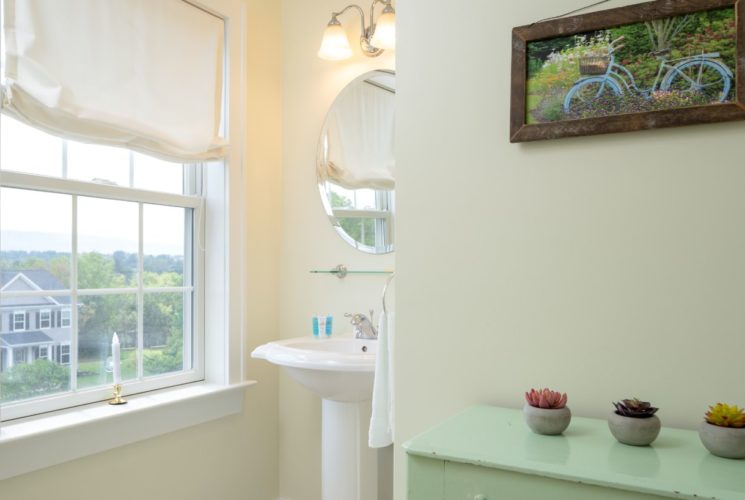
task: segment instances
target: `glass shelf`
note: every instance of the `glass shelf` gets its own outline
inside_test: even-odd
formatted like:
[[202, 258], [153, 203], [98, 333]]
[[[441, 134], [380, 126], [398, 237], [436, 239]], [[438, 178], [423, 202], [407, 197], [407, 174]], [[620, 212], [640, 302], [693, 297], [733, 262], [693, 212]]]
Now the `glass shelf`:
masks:
[[345, 265], [339, 265], [332, 269], [318, 270], [311, 270], [310, 273], [315, 274], [328, 274], [335, 275], [341, 279], [351, 274], [362, 275], [390, 275], [395, 272], [392, 270], [349, 270]]

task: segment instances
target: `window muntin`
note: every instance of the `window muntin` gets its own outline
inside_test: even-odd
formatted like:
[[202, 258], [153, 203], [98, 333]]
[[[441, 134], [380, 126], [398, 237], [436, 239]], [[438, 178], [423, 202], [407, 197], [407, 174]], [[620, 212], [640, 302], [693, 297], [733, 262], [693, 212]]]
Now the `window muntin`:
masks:
[[59, 360], [60, 364], [65, 365], [69, 365], [70, 363], [70, 345], [68, 344], [64, 344], [60, 346]]
[[[53, 342], [44, 352], [34, 347], [34, 359], [26, 361], [30, 369], [36, 362], [53, 363], [54, 379], [41, 388], [21, 387], [20, 382], [7, 391], [10, 367], [5, 362], [0, 374], [3, 389], [3, 417], [22, 416], [39, 410], [23, 410], [25, 406], [56, 410], [42, 396], [65, 393], [69, 400], [64, 406], [104, 399], [109, 396], [111, 380], [111, 336], [115, 330], [122, 341], [122, 375], [130, 393], [202, 379], [203, 365], [194, 361], [199, 351], [201, 304], [195, 304], [194, 277], [202, 267], [202, 253], [195, 239], [202, 201], [197, 194], [200, 183], [197, 167], [163, 162], [120, 149], [129, 164], [126, 168], [121, 154], [106, 155], [99, 148], [83, 162], [86, 146], [66, 142], [60, 153], [66, 156], [72, 149], [79, 164], [75, 169], [65, 161], [66, 168], [46, 170], [47, 176], [27, 175], [10, 155], [0, 165], [3, 171], [0, 197], [0, 270], [15, 273], [34, 258], [39, 268], [26, 273], [37, 279], [42, 271], [55, 274], [53, 279], [1, 291], [0, 303], [15, 300], [55, 301], [47, 316], [39, 312], [39, 325]], [[101, 170], [103, 176], [80, 181], [91, 175], [96, 158], [103, 162], [108, 157], [116, 167]], [[128, 185], [119, 186], [125, 177], [116, 173], [128, 169]], [[1, 128], [13, 120], [3, 115]], [[39, 264], [38, 260], [46, 251], [48, 259]], [[43, 244], [55, 246], [54, 254]], [[177, 185], [184, 194], [176, 194]], [[145, 169], [155, 172], [145, 176]], [[67, 337], [59, 330], [69, 330]]]
[[26, 329], [26, 311], [17, 311], [13, 313], [13, 326], [12, 330], [16, 332], [23, 331]]
[[38, 324], [39, 329], [47, 329], [51, 328], [51, 310], [41, 310], [39, 313], [39, 326]]
[[71, 325], [72, 311], [69, 309], [62, 309], [60, 312], [60, 326], [63, 327], [70, 327]]

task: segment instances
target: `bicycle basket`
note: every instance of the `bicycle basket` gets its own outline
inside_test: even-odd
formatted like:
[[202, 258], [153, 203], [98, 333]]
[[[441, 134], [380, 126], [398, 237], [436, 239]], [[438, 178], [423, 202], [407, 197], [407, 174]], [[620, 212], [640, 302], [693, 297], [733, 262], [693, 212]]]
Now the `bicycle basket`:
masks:
[[607, 56], [587, 56], [579, 58], [580, 75], [601, 75], [605, 74], [611, 61]]

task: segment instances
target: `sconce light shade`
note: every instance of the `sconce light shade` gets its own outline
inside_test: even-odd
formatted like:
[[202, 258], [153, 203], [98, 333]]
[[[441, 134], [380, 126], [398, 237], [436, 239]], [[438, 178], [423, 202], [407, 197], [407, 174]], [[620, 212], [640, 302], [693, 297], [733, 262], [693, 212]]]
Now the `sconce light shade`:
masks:
[[318, 52], [318, 56], [322, 59], [336, 61], [346, 59], [352, 56], [352, 51], [346, 33], [339, 22], [336, 17], [332, 17], [325, 30], [323, 36], [321, 46]]
[[395, 25], [395, 12], [391, 6], [387, 5], [381, 14], [377, 21], [373, 35], [370, 43], [375, 47], [381, 49], [387, 49], [391, 50], [395, 49], [395, 40], [396, 36]]

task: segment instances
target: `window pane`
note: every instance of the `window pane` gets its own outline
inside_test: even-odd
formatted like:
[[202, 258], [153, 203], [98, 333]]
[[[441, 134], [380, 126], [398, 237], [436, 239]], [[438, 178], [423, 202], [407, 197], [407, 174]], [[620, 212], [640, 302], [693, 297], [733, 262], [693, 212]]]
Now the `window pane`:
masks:
[[134, 183], [133, 187], [141, 189], [174, 193], [179, 194], [183, 194], [183, 178], [184, 168], [182, 164], [169, 162], [164, 161], [150, 156], [134, 153]]
[[189, 367], [191, 363], [190, 359], [184, 360], [184, 346], [185, 334], [187, 337], [186, 342], [191, 343], [189, 329], [184, 327], [184, 316], [185, 302], [190, 299], [191, 293], [151, 293], [144, 296], [144, 353], [143, 360], [145, 376], [180, 371]]
[[337, 220], [339, 224], [350, 237], [361, 244], [374, 247], [376, 246], [375, 219], [371, 218], [338, 217]]
[[143, 279], [145, 287], [159, 287], [184, 286], [184, 271], [185, 225], [190, 210], [184, 208], [155, 205], [144, 205], [143, 236], [144, 258], [144, 274]]
[[34, 174], [58, 177], [62, 177], [63, 140], [50, 135], [26, 125], [5, 115], [0, 115], [0, 167], [4, 170], [11, 170]]
[[113, 383], [111, 352], [111, 345], [113, 334], [118, 333], [121, 346], [121, 367], [123, 380], [134, 379], [137, 375], [137, 303], [135, 294], [117, 295], [83, 296], [79, 297], [79, 323], [78, 354], [79, 361], [78, 372], [78, 387], [83, 388]]
[[78, 197], [78, 204], [78, 287], [82, 289], [93, 288], [116, 288], [137, 286], [139, 223], [138, 203], [85, 197]]
[[347, 189], [332, 183], [327, 183], [327, 189], [329, 193], [329, 198], [332, 208], [376, 209], [378, 209], [377, 197], [377, 193], [385, 192], [366, 188], [353, 190]]
[[[21, 291], [34, 289], [55, 290], [70, 288], [70, 268], [72, 213], [72, 201], [70, 196], [66, 195], [8, 188], [0, 188], [0, 197], [0, 283], [8, 291], [17, 290]], [[54, 305], [54, 300], [35, 298], [4, 300], [0, 305], [0, 309], [14, 305], [24, 304], [34, 306]]]
[[68, 178], [86, 181], [95, 181], [129, 187], [129, 176], [130, 153], [125, 149], [79, 143], [68, 141], [67, 146], [67, 162]]

